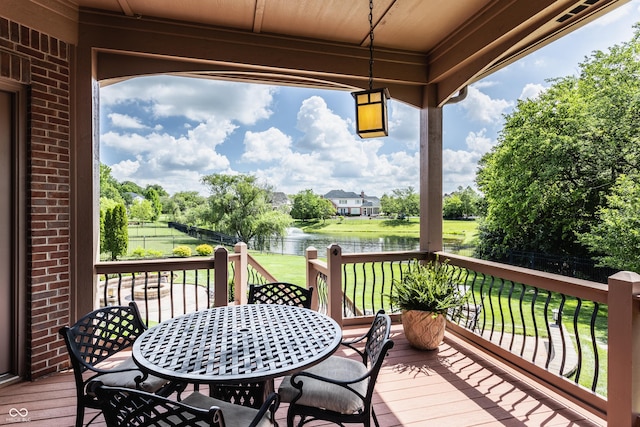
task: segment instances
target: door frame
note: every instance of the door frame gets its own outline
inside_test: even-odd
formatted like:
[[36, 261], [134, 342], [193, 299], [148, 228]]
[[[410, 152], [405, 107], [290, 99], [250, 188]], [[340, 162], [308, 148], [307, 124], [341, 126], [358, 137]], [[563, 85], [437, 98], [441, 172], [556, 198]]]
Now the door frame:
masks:
[[12, 299], [11, 304], [13, 308], [12, 319], [13, 338], [11, 360], [11, 371], [7, 374], [0, 377], [0, 386], [9, 383], [26, 376], [27, 312], [26, 300], [27, 292], [27, 237], [26, 233], [27, 215], [27, 120], [27, 91], [25, 86], [10, 80], [0, 78], [0, 90], [11, 95], [12, 127], [12, 155], [11, 163], [12, 189], [11, 204], [13, 208], [11, 214], [12, 233], [8, 237], [11, 241], [13, 257], [11, 261], [12, 271], [11, 275]]

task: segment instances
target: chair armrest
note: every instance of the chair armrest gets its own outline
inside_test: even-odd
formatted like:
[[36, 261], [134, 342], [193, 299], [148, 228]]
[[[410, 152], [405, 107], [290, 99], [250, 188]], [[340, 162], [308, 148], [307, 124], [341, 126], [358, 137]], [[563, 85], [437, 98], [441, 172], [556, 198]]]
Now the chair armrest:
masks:
[[275, 413], [278, 408], [280, 401], [279, 395], [275, 392], [271, 392], [267, 397], [262, 405], [258, 411], [256, 416], [252, 422], [248, 427], [254, 427], [258, 425], [266, 413], [270, 412], [271, 416], [271, 420], [275, 423]]
[[368, 380], [370, 376], [370, 372], [368, 372], [364, 375], [354, 379], [345, 381], [324, 377], [304, 371], [291, 375], [290, 381], [293, 387], [297, 388], [299, 391], [298, 397], [303, 394], [303, 380], [299, 377], [306, 377], [327, 383], [333, 384], [340, 387], [347, 389], [365, 401], [366, 397], [351, 387], [351, 385], [363, 381]]

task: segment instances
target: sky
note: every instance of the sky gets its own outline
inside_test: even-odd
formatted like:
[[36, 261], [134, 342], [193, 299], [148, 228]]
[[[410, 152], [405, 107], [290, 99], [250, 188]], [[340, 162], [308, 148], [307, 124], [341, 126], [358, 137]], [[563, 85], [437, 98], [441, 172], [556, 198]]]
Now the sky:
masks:
[[[111, 167], [113, 177], [119, 181], [132, 181], [143, 187], [158, 183], [171, 195], [181, 191], [197, 191], [205, 196], [209, 193], [200, 181], [203, 176], [217, 173], [232, 174], [251, 174], [274, 189], [291, 195], [309, 189], [322, 196], [331, 190], [341, 190], [381, 197], [396, 189], [419, 188], [419, 115], [417, 109], [392, 99], [389, 103], [389, 137], [362, 140], [354, 132], [354, 101], [349, 92], [225, 82], [203, 79], [168, 76], [150, 76], [136, 78], [100, 88], [100, 161]], [[459, 187], [474, 186], [478, 160], [495, 145], [506, 115], [513, 111], [519, 99], [534, 97], [551, 85], [549, 80], [579, 73], [579, 65], [596, 50], [607, 51], [610, 46], [631, 40], [634, 24], [640, 21], [640, 0], [633, 0], [610, 13], [470, 86], [465, 101], [443, 107], [443, 193], [450, 193]]]

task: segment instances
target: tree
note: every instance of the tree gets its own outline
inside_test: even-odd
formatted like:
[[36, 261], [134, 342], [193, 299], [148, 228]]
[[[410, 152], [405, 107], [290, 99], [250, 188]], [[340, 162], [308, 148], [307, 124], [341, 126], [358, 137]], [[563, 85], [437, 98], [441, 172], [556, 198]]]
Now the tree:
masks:
[[128, 223], [125, 205], [120, 203], [105, 212], [104, 227], [104, 240], [105, 252], [111, 252], [111, 260], [116, 260], [118, 256], [126, 254], [128, 243]]
[[382, 212], [389, 216], [398, 214], [400, 211], [400, 206], [398, 200], [393, 197], [388, 195], [384, 193], [380, 200], [380, 208]]
[[135, 195], [143, 196], [145, 192], [143, 188], [137, 184], [131, 181], [125, 181], [119, 184], [119, 191], [127, 206], [132, 205], [133, 201]]
[[118, 189], [118, 182], [111, 175], [111, 168], [103, 163], [100, 163], [100, 197], [113, 200], [117, 202], [122, 202], [123, 200]]
[[[202, 182], [209, 188], [211, 195], [208, 200], [210, 208], [207, 217], [208, 222], [214, 225], [218, 231], [237, 236], [241, 241], [248, 243], [253, 238], [257, 236], [264, 238], [275, 233], [274, 229], [263, 225], [273, 216], [264, 214], [273, 211], [273, 206], [267, 201], [271, 199], [270, 188], [258, 184], [256, 177], [248, 175], [234, 175], [214, 174], [203, 177]], [[289, 215], [279, 213], [289, 218]]]
[[168, 192], [159, 184], [151, 184], [146, 186], [145, 190], [145, 194], [151, 190], [153, 190], [157, 193], [160, 198], [169, 196]]
[[392, 195], [390, 196], [385, 193], [381, 198], [381, 210], [388, 215], [401, 214], [415, 216], [419, 215], [420, 211], [420, 203], [419, 194], [416, 193], [413, 187], [410, 186], [404, 189], [396, 189], [392, 190]]
[[479, 208], [481, 197], [469, 185], [465, 188], [459, 186], [458, 190], [444, 196], [443, 201], [443, 217], [446, 219], [464, 219], [479, 215]]
[[155, 213], [151, 202], [146, 199], [135, 199], [133, 203], [130, 208], [130, 216], [135, 219], [138, 219], [141, 225], [143, 226], [145, 222], [151, 221]]
[[606, 206], [601, 207], [598, 212], [599, 221], [591, 226], [589, 232], [579, 235], [579, 240], [588, 247], [596, 254], [595, 258], [603, 265], [616, 269], [640, 272], [640, 176], [633, 176], [621, 175], [617, 180], [611, 194], [607, 196]]
[[292, 218], [304, 221], [315, 219], [325, 219], [335, 214], [335, 208], [330, 200], [325, 199], [321, 196], [315, 194], [309, 189], [300, 192], [293, 196], [293, 203], [290, 214]]
[[152, 213], [151, 220], [156, 221], [159, 217], [162, 212], [162, 205], [160, 201], [160, 198], [157, 191], [153, 188], [148, 188], [145, 193], [145, 199], [151, 202], [152, 208]]
[[507, 116], [496, 146], [482, 158], [477, 178], [478, 187], [485, 196], [488, 214], [480, 226], [478, 253], [479, 257], [499, 259], [510, 249], [580, 256], [588, 255], [588, 248], [576, 237], [587, 232], [598, 219], [597, 214], [619, 175], [638, 173], [640, 157], [640, 78], [640, 62], [637, 57], [640, 46], [638, 26], [631, 42], [610, 48], [608, 53], [595, 52], [580, 65], [580, 75], [551, 80], [552, 85], [536, 99], [520, 101], [514, 111]]

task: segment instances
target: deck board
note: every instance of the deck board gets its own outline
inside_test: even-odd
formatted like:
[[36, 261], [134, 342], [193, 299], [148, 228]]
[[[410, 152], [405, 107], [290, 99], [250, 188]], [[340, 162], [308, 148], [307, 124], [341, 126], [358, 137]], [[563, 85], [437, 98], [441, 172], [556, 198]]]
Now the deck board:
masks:
[[[436, 351], [421, 351], [411, 348], [404, 338], [401, 325], [394, 325], [392, 334], [395, 344], [384, 363], [376, 387], [374, 406], [382, 427], [406, 426], [468, 427], [475, 426], [571, 426], [580, 427], [605, 426], [606, 422], [529, 381], [524, 377], [486, 356], [452, 336], [447, 335], [443, 344]], [[62, 372], [31, 382], [22, 382], [0, 388], [0, 425], [16, 425], [18, 420], [8, 415], [11, 408], [28, 409], [28, 427], [58, 427], [73, 426], [75, 422], [75, 391], [72, 372]], [[286, 404], [282, 404], [276, 415], [280, 426], [286, 426]], [[365, 332], [364, 328], [350, 328], [345, 331], [345, 337], [353, 337]], [[101, 416], [91, 425], [104, 426]], [[314, 426], [331, 425], [317, 422], [308, 425]], [[340, 349], [338, 354], [354, 356]]]

